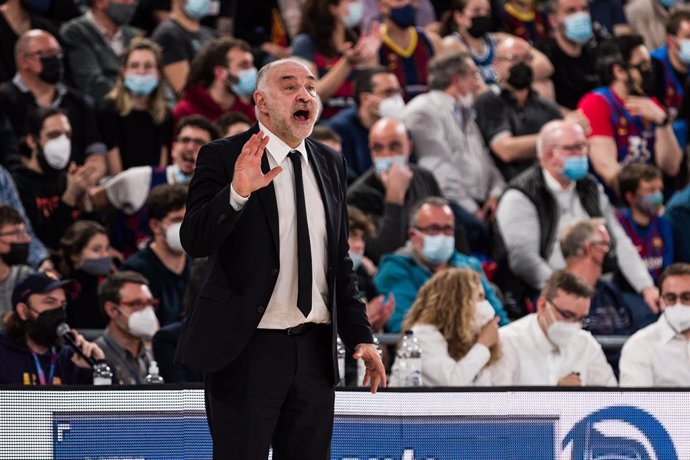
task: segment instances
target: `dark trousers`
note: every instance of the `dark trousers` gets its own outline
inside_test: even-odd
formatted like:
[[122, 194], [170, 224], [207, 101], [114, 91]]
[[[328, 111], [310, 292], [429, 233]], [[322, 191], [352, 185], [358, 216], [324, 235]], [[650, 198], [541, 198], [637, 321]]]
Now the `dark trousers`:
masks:
[[330, 326], [319, 326], [301, 335], [289, 336], [277, 331], [257, 330], [241, 355], [226, 368], [206, 375], [205, 392], [208, 422], [213, 442], [213, 459], [267, 460], [269, 445], [273, 446], [273, 460], [316, 460], [329, 458], [333, 423], [334, 393]]

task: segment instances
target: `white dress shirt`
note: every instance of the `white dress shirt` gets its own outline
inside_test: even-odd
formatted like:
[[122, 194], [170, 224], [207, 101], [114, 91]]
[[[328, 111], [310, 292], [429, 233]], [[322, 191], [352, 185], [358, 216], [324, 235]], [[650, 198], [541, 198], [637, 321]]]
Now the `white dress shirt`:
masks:
[[[306, 319], [297, 306], [298, 276], [297, 225], [293, 162], [287, 156], [292, 149], [259, 122], [259, 129], [270, 138], [266, 149], [268, 153], [267, 158], [271, 169], [280, 166], [284, 169], [273, 181], [278, 212], [279, 230], [279, 253], [280, 269], [274, 289], [264, 314], [258, 326], [259, 329], [283, 329], [295, 326], [305, 322], [320, 323], [330, 323], [330, 314], [326, 306], [328, 291], [326, 276], [327, 266], [327, 235], [325, 210], [314, 172], [308, 161], [306, 146], [303, 140], [295, 150], [301, 152], [304, 189], [312, 259], [312, 309]], [[243, 198], [231, 187], [230, 203], [234, 209], [239, 210], [245, 205], [249, 198]]]
[[676, 332], [667, 321], [666, 316], [662, 314], [656, 322], [638, 331], [627, 340], [622, 349], [619, 365], [620, 369], [620, 385], [628, 387], [690, 387], [690, 342], [683, 335]]
[[425, 324], [415, 324], [412, 328], [414, 335], [419, 341], [422, 351], [422, 369], [424, 386], [477, 386], [490, 385], [490, 381], [482, 370], [490, 358], [490, 351], [486, 346], [476, 343], [462, 359], [456, 360], [449, 355], [447, 342], [436, 326]]
[[[558, 238], [554, 242], [551, 253], [546, 255], [546, 260], [540, 256], [540, 236], [541, 230], [537, 210], [532, 201], [520, 191], [513, 189], [508, 189], [501, 198], [496, 213], [497, 223], [507, 249], [509, 266], [514, 273], [519, 273], [522, 279], [534, 289], [541, 289], [554, 271], [565, 268], [565, 261], [562, 254]], [[615, 242], [615, 251], [621, 272], [637, 292], [654, 285], [652, 278], [634, 246], [615, 216], [615, 210], [611, 205], [601, 186], [599, 186], [599, 201], [605, 224]], [[542, 169], [546, 187], [557, 202], [559, 209], [556, 237], [567, 226], [577, 220], [590, 217], [581, 203], [573, 182], [564, 190], [560, 185], [546, 170]]]
[[537, 314], [533, 313], [499, 329], [499, 336], [503, 354], [499, 361], [489, 368], [493, 385], [502, 386], [518, 385], [531, 386], [555, 386], [560, 378], [574, 372], [578, 373], [583, 385], [592, 386], [618, 386], [612, 368], [608, 363], [600, 345], [588, 331], [579, 331], [565, 348], [559, 349], [549, 340], [539, 324]]

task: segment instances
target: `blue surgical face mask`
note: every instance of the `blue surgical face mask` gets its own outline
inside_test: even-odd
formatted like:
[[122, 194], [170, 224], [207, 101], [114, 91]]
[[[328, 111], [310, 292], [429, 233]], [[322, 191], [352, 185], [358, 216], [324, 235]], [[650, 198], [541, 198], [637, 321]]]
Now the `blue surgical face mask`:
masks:
[[210, 8], [211, 0], [187, 0], [184, 6], [183, 5], [183, 10], [187, 16], [191, 19], [195, 20], [199, 20], [209, 14]]
[[640, 206], [648, 215], [652, 216], [657, 215], [660, 209], [663, 205], [664, 198], [662, 193], [658, 192], [643, 196], [640, 200]]
[[191, 180], [192, 175], [187, 175], [182, 171], [178, 165], [175, 164], [171, 166], [171, 170], [174, 180], [174, 184], [188, 184]]
[[565, 27], [564, 34], [567, 38], [573, 42], [581, 44], [585, 43], [591, 39], [593, 35], [592, 23], [590, 15], [585, 12], [579, 12], [566, 16], [564, 23]]
[[690, 39], [679, 39], [679, 50], [677, 55], [680, 60], [685, 64], [690, 64]]
[[364, 12], [364, 8], [362, 0], [357, 1], [353, 2], [348, 5], [347, 15], [343, 19], [344, 24], [349, 28], [359, 27], [361, 23], [363, 16]]
[[361, 254], [350, 251], [349, 256], [352, 261], [353, 265], [353, 270], [356, 271], [361, 265], [362, 260], [362, 256]]
[[659, 1], [664, 7], [669, 8], [673, 7], [674, 6], [678, 3], [679, 3], [679, 0], [659, 0]]
[[563, 166], [562, 174], [570, 180], [575, 181], [583, 179], [587, 174], [589, 169], [588, 156], [572, 156], [564, 159]]
[[416, 21], [416, 11], [414, 7], [410, 4], [391, 9], [389, 15], [391, 21], [395, 23], [398, 27], [402, 28], [406, 28], [415, 25]]
[[449, 261], [455, 249], [455, 240], [453, 236], [446, 235], [440, 234], [442, 235], [423, 235], [424, 241], [422, 251], [424, 259], [432, 265], [440, 265]]
[[124, 85], [134, 96], [148, 96], [158, 87], [159, 81], [156, 75], [150, 74], [146, 75], [126, 74], [124, 80]]
[[374, 165], [376, 173], [379, 174], [389, 170], [393, 164], [397, 164], [404, 167], [407, 163], [407, 159], [403, 154], [398, 156], [392, 156], [388, 157], [378, 158], [374, 160]]
[[237, 94], [243, 97], [248, 98], [252, 95], [255, 90], [256, 86], [257, 74], [257, 68], [253, 67], [252, 68], [243, 70], [237, 73], [238, 82], [232, 86], [232, 90]]

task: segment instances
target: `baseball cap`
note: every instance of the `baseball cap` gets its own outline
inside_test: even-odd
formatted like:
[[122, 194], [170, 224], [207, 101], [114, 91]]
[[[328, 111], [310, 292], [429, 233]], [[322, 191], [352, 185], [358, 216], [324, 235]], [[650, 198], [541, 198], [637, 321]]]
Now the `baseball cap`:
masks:
[[43, 294], [59, 288], [64, 288], [68, 299], [74, 299], [78, 297], [80, 290], [80, 286], [77, 281], [70, 279], [58, 280], [44, 273], [36, 273], [28, 276], [22, 281], [15, 286], [12, 296], [12, 304], [14, 309], [19, 302], [25, 302], [31, 294]]

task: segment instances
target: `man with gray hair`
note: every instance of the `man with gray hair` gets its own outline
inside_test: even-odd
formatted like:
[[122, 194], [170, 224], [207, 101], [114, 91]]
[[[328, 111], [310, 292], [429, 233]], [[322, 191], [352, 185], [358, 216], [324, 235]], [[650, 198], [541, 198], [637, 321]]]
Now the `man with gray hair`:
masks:
[[339, 378], [335, 342], [338, 335], [355, 359], [363, 359], [366, 370], [364, 381], [375, 393], [379, 385], [385, 386], [385, 371], [375, 346], [348, 252], [348, 223], [345, 199], [346, 165], [343, 157], [326, 146], [309, 139], [319, 110], [316, 79], [307, 66], [293, 58], [272, 62], [259, 71], [254, 95], [258, 124], [244, 133], [205, 145], [199, 153], [188, 196], [187, 209], [179, 234], [183, 248], [192, 258], [209, 257], [207, 275], [192, 308], [176, 354], [179, 362], [204, 373], [206, 404], [214, 458], [266, 459], [272, 444], [274, 458], [328, 459], [334, 416], [334, 387]]
[[[561, 250], [566, 263], [566, 271], [578, 276], [594, 289], [588, 320], [588, 330], [594, 334], [609, 335], [629, 335], [634, 332], [633, 318], [630, 310], [626, 304], [620, 291], [617, 286], [601, 278], [606, 256], [612, 246], [611, 238], [605, 224], [605, 220], [600, 218], [591, 218], [576, 221], [571, 224], [561, 233], [560, 242]], [[616, 361], [620, 351], [616, 351], [614, 356], [606, 355], [616, 359], [608, 361]]]
[[494, 281], [514, 299], [518, 315], [526, 298], [532, 298], [556, 269], [564, 268], [566, 264], [556, 236], [569, 224], [578, 219], [593, 217], [602, 217], [615, 242], [615, 254], [620, 272], [642, 297], [649, 308], [656, 313], [658, 309], [658, 291], [634, 246], [616, 219], [615, 212], [601, 186], [594, 177], [588, 174], [588, 146], [583, 129], [576, 123], [566, 120], [557, 120], [548, 123], [542, 127], [536, 142], [539, 163], [534, 165], [510, 182], [507, 190], [501, 198], [497, 211], [497, 224], [503, 249], [498, 257], [500, 263]]
[[432, 172], [436, 178], [445, 197], [454, 201], [479, 220], [489, 223], [493, 218], [497, 203], [505, 185], [503, 178], [491, 158], [475, 120], [473, 106], [481, 81], [476, 65], [471, 58], [463, 54], [455, 52], [437, 56], [429, 63], [429, 85], [432, 90], [415, 98], [406, 106], [404, 121], [415, 142], [418, 164]]

